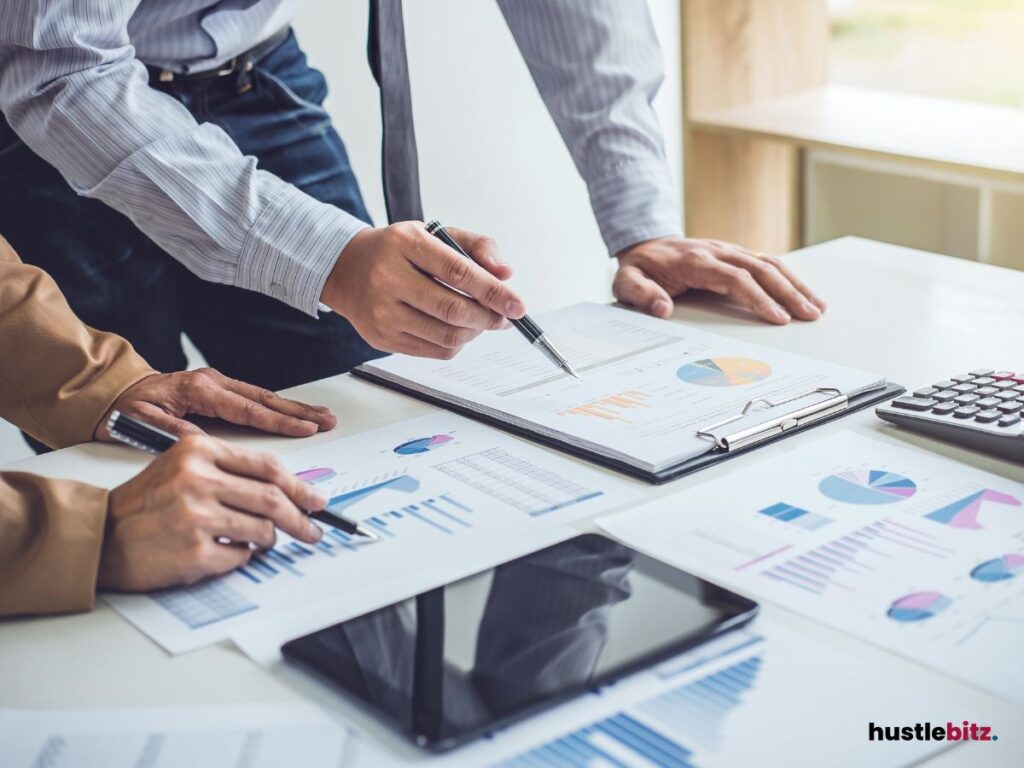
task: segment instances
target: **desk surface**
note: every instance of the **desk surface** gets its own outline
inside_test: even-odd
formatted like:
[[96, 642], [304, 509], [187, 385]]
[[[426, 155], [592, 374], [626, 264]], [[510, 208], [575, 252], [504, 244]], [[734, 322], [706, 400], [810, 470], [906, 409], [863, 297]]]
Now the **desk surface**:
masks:
[[[1020, 368], [1020, 333], [1024, 326], [1024, 273], [852, 238], [846, 238], [793, 253], [787, 259], [831, 305], [821, 321], [778, 328], [758, 324], [742, 311], [725, 308], [709, 296], [689, 297], [675, 310], [675, 321], [747, 340], [882, 373], [912, 388], [981, 366]], [[199, 704], [279, 701], [311, 696], [330, 709], [337, 705], [284, 671], [259, 668], [230, 645], [220, 645], [173, 659], [102, 604], [92, 614], [0, 622], [0, 707], [78, 707]], [[223, 433], [242, 443], [283, 453], [427, 412], [429, 407], [345, 375], [296, 388], [289, 395], [330, 406], [340, 418], [337, 431], [300, 441]], [[884, 674], [885, 667], [899, 664], [926, 691], [944, 692], [962, 705], [958, 717], [1004, 724], [1007, 735], [1024, 725], [1024, 709], [895, 657], [869, 645], [770, 605], [764, 612], [823, 643], [853, 652], [873, 674]], [[110, 485], [119, 484], [142, 468], [146, 458], [111, 446], [87, 444], [4, 467]], [[851, 429], [863, 434], [925, 448], [973, 466], [1024, 482], [1024, 467], [901, 432], [878, 421], [869, 410], [821, 427], [821, 431]], [[1024, 745], [1000, 742], [997, 761], [989, 745], [965, 745], [946, 751], [929, 763], [934, 766], [968, 765], [984, 754], [985, 765], [1024, 765]], [[674, 492], [770, 457], [781, 449], [776, 444], [659, 488], [641, 486], [652, 496]]]

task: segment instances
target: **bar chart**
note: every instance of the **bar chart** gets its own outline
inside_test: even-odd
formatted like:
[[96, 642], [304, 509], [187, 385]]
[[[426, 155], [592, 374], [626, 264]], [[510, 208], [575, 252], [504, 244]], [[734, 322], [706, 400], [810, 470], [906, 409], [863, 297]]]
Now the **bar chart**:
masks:
[[672, 689], [606, 718], [593, 722], [534, 748], [501, 764], [502, 768], [521, 768], [552, 765], [586, 768], [596, 766], [657, 766], [661, 768], [686, 768], [697, 764], [694, 758], [697, 749], [712, 751], [718, 747], [723, 724], [731, 711], [742, 704], [744, 694], [753, 687], [762, 663], [761, 656], [753, 656], [689, 683]]
[[627, 414], [633, 410], [651, 408], [650, 395], [643, 391], [635, 389], [629, 389], [603, 398], [575, 405], [562, 411], [560, 415], [572, 415], [626, 423], [631, 423], [631, 419], [627, 418]]
[[759, 514], [775, 519], [781, 522], [794, 524], [807, 530], [815, 530], [831, 523], [832, 519], [783, 502], [759, 510]]
[[872, 573], [881, 565], [893, 559], [918, 554], [937, 559], [944, 559], [953, 554], [954, 550], [937, 542], [936, 537], [915, 527], [887, 518], [852, 531], [761, 572], [764, 577], [819, 595], [834, 589], [856, 592], [855, 582], [861, 577]]

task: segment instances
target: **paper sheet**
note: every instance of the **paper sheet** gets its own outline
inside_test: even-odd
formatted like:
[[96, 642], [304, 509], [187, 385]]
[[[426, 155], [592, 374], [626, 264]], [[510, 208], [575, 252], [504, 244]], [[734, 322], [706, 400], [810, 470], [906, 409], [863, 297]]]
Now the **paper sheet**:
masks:
[[247, 768], [277, 768], [287, 765], [308, 768], [351, 768], [361, 759], [372, 763], [369, 747], [362, 744], [352, 731], [336, 724], [318, 708], [304, 704], [255, 705], [79, 710], [0, 710], [0, 741], [4, 768], [191, 768], [207, 766], [237, 766]]
[[381, 540], [373, 544], [325, 526], [324, 540], [310, 547], [279, 533], [277, 546], [229, 575], [193, 586], [146, 595], [105, 595], [106, 602], [171, 653], [184, 652], [228, 638], [248, 623], [261, 623], [264, 641], [274, 627], [281, 631], [308, 626], [312, 630], [407, 597], [428, 588], [525, 553], [571, 535], [561, 526], [575, 519], [609, 511], [637, 498], [629, 484], [452, 414], [436, 413], [286, 455], [285, 464], [331, 497], [330, 509], [378, 531]]
[[844, 432], [794, 449], [781, 458], [746, 467], [740, 483], [728, 476], [598, 522], [600, 526], [621, 540], [666, 561], [761, 600], [772, 601], [1017, 702], [1024, 703], [1024, 666], [1019, 659], [1024, 637], [1024, 485], [943, 459]]
[[580, 304], [542, 315], [539, 320], [551, 339], [585, 379], [581, 382], [563, 375], [515, 332], [486, 334], [451, 361], [436, 361], [397, 355], [367, 363], [364, 368], [391, 380], [555, 437], [571, 436], [572, 441], [639, 467], [654, 471], [708, 451], [712, 443], [695, 435], [699, 429], [736, 414], [753, 398], [777, 400], [820, 387], [835, 387], [848, 394], [882, 385], [883, 378], [875, 375], [704, 332], [607, 305]]

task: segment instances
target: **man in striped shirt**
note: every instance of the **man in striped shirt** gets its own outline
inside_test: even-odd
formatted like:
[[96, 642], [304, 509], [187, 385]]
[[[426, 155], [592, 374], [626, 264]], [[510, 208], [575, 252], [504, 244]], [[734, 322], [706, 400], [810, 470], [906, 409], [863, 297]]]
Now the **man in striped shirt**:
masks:
[[[489, 238], [455, 230], [479, 266], [460, 259], [412, 222], [372, 227], [342, 142], [321, 105], [327, 90], [322, 74], [310, 68], [289, 27], [300, 0], [3, 0], [0, 12], [0, 231], [57, 279], [76, 312], [89, 324], [124, 335], [159, 370], [178, 370], [185, 364], [179, 336], [187, 332], [211, 363], [230, 375], [274, 390], [343, 371], [385, 350], [446, 359], [478, 334], [524, 314], [523, 301], [501, 282], [510, 275]], [[613, 288], [620, 299], [661, 317], [671, 313], [671, 298], [693, 287], [727, 294], [772, 323], [816, 319], [824, 306], [783, 264], [719, 241], [685, 239], [652, 102], [662, 79], [660, 53], [645, 0], [497, 0], [584, 180], [608, 250], [621, 262]], [[376, 72], [384, 90], [404, 59], [400, 0], [370, 0], [378, 19]], [[405, 189], [418, 203], [414, 146]], [[468, 298], [432, 280], [430, 275], [464, 291]], [[385, 91], [382, 103], [404, 104]], [[411, 138], [411, 112], [404, 127]]]

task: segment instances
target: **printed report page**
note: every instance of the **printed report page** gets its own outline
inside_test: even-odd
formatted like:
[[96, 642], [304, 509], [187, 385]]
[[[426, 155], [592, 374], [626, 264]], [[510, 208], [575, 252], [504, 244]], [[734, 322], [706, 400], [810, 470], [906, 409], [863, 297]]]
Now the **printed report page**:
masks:
[[449, 362], [396, 355], [366, 364], [363, 368], [387, 380], [558, 439], [564, 439], [653, 472], [708, 451], [713, 443], [695, 434], [704, 427], [738, 414], [750, 400], [760, 398], [776, 401], [826, 386], [850, 394], [882, 385], [883, 377], [697, 330], [608, 305], [584, 303], [541, 315], [538, 322], [583, 378], [582, 382], [564, 374], [514, 330], [485, 334]]

